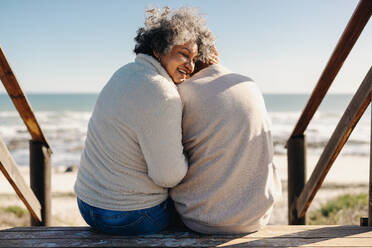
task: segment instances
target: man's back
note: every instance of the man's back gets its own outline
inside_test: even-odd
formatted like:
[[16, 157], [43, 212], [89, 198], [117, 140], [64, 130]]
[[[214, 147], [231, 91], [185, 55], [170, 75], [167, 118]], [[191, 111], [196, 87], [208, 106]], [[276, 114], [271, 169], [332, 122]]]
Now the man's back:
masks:
[[229, 72], [220, 65], [212, 65], [198, 73], [192, 78], [179, 86], [179, 91], [184, 104], [183, 123], [183, 139], [184, 149], [189, 160], [189, 170], [183, 181], [171, 191], [171, 195], [175, 202], [176, 209], [180, 213], [185, 224], [193, 230], [206, 233], [247, 232], [255, 231], [267, 223], [274, 202], [280, 193], [280, 181], [272, 161], [273, 157], [273, 150], [269, 119], [267, 115], [262, 95], [253, 81], [245, 76]]

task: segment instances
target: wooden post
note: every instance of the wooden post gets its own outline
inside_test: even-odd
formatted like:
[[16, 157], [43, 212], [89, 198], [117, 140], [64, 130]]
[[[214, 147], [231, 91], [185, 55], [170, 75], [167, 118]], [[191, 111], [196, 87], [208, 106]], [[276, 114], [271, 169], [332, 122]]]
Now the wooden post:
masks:
[[296, 203], [295, 205], [297, 199], [301, 193], [304, 187], [306, 178], [306, 144], [305, 135], [299, 135], [290, 138], [287, 143], [288, 151], [287, 155], [288, 155], [288, 211], [288, 224], [293, 225], [305, 225], [305, 221], [306, 215], [299, 219], [297, 216]]
[[43, 143], [39, 141], [35, 141], [31, 140], [30, 143], [30, 185], [41, 205], [41, 211], [42, 221], [40, 222], [31, 217], [31, 225], [34, 226], [51, 226], [51, 152], [49, 148]]
[[[371, 132], [370, 143], [370, 167], [369, 184], [369, 205], [368, 222], [368, 226], [372, 226], [372, 103], [371, 106], [371, 127], [370, 134]], [[372, 99], [372, 92], [370, 96]]]
[[370, 104], [371, 100], [372, 82], [372, 66], [363, 81], [347, 107], [325, 147], [313, 171], [296, 203], [296, 206], [298, 217], [302, 217], [306, 212], [333, 164], [353, 130], [363, 114]]

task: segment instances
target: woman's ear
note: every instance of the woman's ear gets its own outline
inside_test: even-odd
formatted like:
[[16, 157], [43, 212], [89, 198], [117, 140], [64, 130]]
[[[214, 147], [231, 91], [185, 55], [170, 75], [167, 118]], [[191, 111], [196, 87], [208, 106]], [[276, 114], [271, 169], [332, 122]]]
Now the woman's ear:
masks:
[[153, 53], [155, 57], [159, 60], [160, 60], [160, 54], [155, 50], [153, 50]]

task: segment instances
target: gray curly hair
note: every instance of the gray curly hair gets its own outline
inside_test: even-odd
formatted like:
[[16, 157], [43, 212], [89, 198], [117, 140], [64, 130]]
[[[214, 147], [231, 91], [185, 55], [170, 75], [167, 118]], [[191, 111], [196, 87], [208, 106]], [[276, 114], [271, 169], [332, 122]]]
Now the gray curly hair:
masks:
[[134, 40], [136, 42], [134, 51], [136, 54], [141, 53], [154, 56], [153, 52], [155, 51], [161, 54], [167, 54], [170, 52], [174, 45], [181, 45], [189, 41], [195, 41], [198, 46], [198, 60], [204, 63], [208, 63], [209, 60], [215, 56], [215, 52], [214, 48], [215, 38], [211, 31], [207, 28], [205, 19], [199, 14], [197, 9], [189, 7], [182, 7], [172, 12], [169, 7], [165, 7], [161, 10], [156, 8], [148, 9], [146, 11], [147, 15], [145, 19], [145, 25], [137, 30], [137, 35]]

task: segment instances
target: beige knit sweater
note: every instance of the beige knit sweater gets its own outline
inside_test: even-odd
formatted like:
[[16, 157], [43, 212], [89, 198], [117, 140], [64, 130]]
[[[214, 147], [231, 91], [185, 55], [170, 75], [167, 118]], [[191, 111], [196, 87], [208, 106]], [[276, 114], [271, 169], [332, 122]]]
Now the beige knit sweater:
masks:
[[274, 203], [281, 193], [281, 186], [276, 167], [273, 163], [273, 146], [270, 128], [270, 122], [265, 107], [263, 98], [256, 84], [244, 76], [230, 72], [219, 65], [213, 65], [201, 71], [178, 87], [184, 106], [182, 126], [184, 148], [189, 160], [189, 169], [185, 178], [180, 184], [171, 190], [171, 195], [175, 202], [176, 209], [180, 213], [185, 224], [193, 230], [204, 233], [238, 233], [255, 231], [267, 223]]
[[140, 54], [136, 57], [135, 62], [124, 66], [115, 73], [100, 93], [89, 123], [87, 136], [75, 185], [75, 192], [80, 199], [93, 206], [111, 210], [121, 210], [125, 211], [148, 208], [159, 204], [168, 197], [168, 188], [177, 185], [186, 174], [187, 166], [183, 152], [181, 124], [182, 112], [182, 103], [176, 87], [167, 73], [157, 60], [149, 56]]

